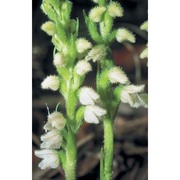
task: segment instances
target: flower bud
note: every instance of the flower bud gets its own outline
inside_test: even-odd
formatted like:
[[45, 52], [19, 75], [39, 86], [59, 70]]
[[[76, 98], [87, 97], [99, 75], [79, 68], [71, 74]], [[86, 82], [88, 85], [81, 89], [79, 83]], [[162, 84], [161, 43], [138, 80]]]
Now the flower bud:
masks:
[[39, 164], [38, 166], [42, 169], [45, 169], [49, 167], [54, 169], [58, 167], [59, 165], [59, 160], [57, 151], [48, 149], [43, 149], [45, 150], [36, 150], [35, 153], [36, 156], [43, 159]]
[[141, 31], [142, 30], [148, 31], [148, 21], [145, 21], [140, 27]]
[[98, 0], [91, 0], [95, 3], [98, 3], [100, 1]]
[[129, 82], [128, 78], [124, 71], [120, 68], [116, 67], [114, 67], [110, 69], [108, 76], [111, 83], [118, 83], [125, 84]]
[[99, 118], [106, 114], [107, 113], [106, 110], [103, 109], [98, 106], [92, 105], [88, 105], [90, 106], [86, 106], [84, 113], [84, 120], [89, 123], [99, 124], [97, 123], [99, 123], [99, 119], [97, 118]]
[[75, 67], [75, 70], [78, 75], [82, 76], [86, 74], [91, 71], [92, 71], [92, 67], [91, 64], [84, 60], [82, 60], [78, 62]]
[[94, 22], [100, 22], [102, 18], [103, 13], [107, 10], [106, 9], [104, 6], [98, 6], [92, 9], [91, 10], [89, 14], [89, 18]]
[[98, 46], [93, 47], [89, 52], [85, 58], [86, 61], [92, 60], [93, 62], [100, 61], [104, 59], [106, 55], [106, 48], [105, 47], [101, 45], [96, 45]]
[[54, 91], [58, 90], [60, 84], [59, 83], [59, 78], [56, 76], [51, 75], [47, 77], [46, 76], [46, 80], [45, 78], [44, 80], [41, 84], [42, 89], [50, 89]]
[[65, 65], [65, 58], [63, 54], [59, 52], [54, 55], [54, 59], [53, 62], [54, 66], [58, 68], [59, 67], [64, 67]]
[[140, 58], [143, 59], [147, 58], [148, 56], [148, 48], [146, 47], [142, 52], [140, 55]]
[[119, 3], [117, 2], [111, 2], [108, 6], [108, 10], [109, 14], [113, 17], [122, 17], [123, 15], [123, 9]]
[[92, 47], [92, 44], [90, 42], [83, 38], [79, 38], [78, 40], [77, 38], [76, 45], [78, 53], [83, 53], [84, 52]]
[[41, 29], [47, 33], [48, 35], [52, 36], [56, 33], [56, 29], [55, 25], [52, 21], [49, 21], [45, 22], [43, 25], [42, 23]]
[[80, 99], [81, 104], [86, 105], [92, 105], [96, 104], [93, 102], [95, 102], [100, 98], [98, 94], [91, 88], [86, 87], [82, 87], [80, 90], [79, 97], [79, 101]]
[[120, 28], [117, 30], [116, 37], [117, 41], [121, 43], [125, 41], [128, 41], [132, 43], [135, 43], [135, 37], [131, 32], [124, 28]]

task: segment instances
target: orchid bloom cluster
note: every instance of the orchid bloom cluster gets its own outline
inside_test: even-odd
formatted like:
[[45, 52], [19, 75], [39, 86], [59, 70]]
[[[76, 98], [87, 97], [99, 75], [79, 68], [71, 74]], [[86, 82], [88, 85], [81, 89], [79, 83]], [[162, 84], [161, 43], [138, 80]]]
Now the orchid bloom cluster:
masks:
[[[71, 18], [72, 3], [68, 0], [43, 0], [41, 8], [50, 20], [46, 22], [40, 28], [52, 37], [52, 42], [54, 46], [53, 59], [52, 63], [56, 69], [58, 75], [48, 75], [41, 84], [42, 89], [57, 91], [65, 98], [65, 113], [57, 110], [48, 114], [47, 121], [44, 126], [45, 134], [41, 136], [41, 150], [35, 151], [36, 156], [43, 159], [38, 166], [42, 169], [49, 168], [57, 168], [60, 164], [65, 171], [66, 179], [71, 180], [76, 180], [76, 174], [77, 149], [76, 140], [76, 136], [80, 127], [83, 123], [83, 120], [89, 123], [97, 124], [103, 121], [104, 129], [104, 146], [101, 151], [100, 167], [101, 165], [100, 176], [102, 180], [110, 180], [112, 176], [113, 144], [113, 122], [120, 103], [128, 103], [131, 107], [136, 108], [142, 106], [147, 107], [144, 97], [143, 91], [145, 86], [131, 84], [129, 79], [121, 67], [116, 66], [110, 56], [110, 44], [116, 40], [120, 43], [128, 42], [135, 43], [135, 37], [133, 33], [127, 29], [123, 27], [117, 29], [113, 29], [114, 18], [123, 16], [123, 7], [117, 2], [106, 2], [106, 0], [92, 0], [98, 5], [89, 11], [88, 15], [84, 12], [85, 21], [91, 37], [95, 44], [94, 46], [88, 39], [78, 37], [79, 21]], [[97, 63], [96, 86], [96, 90], [90, 87], [82, 86], [86, 76], [92, 70], [93, 64]]]

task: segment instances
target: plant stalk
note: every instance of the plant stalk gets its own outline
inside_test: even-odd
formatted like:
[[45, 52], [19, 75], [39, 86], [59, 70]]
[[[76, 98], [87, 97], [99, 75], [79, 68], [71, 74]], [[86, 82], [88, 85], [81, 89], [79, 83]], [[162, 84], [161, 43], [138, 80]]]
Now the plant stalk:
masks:
[[104, 180], [111, 180], [112, 178], [112, 170], [113, 156], [114, 142], [113, 144], [114, 139], [113, 128], [113, 120], [109, 119], [111, 118], [106, 117], [104, 121], [104, 151]]

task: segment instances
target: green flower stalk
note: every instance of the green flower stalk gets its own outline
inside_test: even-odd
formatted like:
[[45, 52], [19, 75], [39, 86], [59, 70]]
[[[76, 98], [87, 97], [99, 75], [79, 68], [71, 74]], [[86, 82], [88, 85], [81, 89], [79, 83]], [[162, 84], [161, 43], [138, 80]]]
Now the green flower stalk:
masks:
[[94, 0], [97, 6], [90, 10], [89, 15], [84, 12], [85, 21], [90, 35], [92, 39], [96, 44], [96, 45], [88, 54], [85, 59], [88, 61], [92, 60], [92, 61], [97, 63], [97, 70], [96, 83], [97, 91], [100, 96], [101, 102], [103, 106], [107, 113], [103, 116], [104, 136], [104, 144], [101, 150], [100, 169], [100, 180], [108, 180], [112, 179], [113, 150], [114, 150], [113, 143], [114, 145], [113, 123], [120, 103], [128, 103], [132, 107], [137, 108], [140, 106], [148, 107], [144, 100], [147, 96], [142, 93], [144, 89], [144, 85], [135, 85], [131, 84], [125, 72], [119, 67], [115, 66], [113, 59], [111, 57], [111, 50], [110, 45], [116, 40], [120, 43], [128, 42], [131, 43], [135, 43], [135, 37], [132, 32], [131, 32], [125, 28], [114, 29], [113, 24], [115, 17], [123, 17], [123, 9], [121, 5], [117, 2], [110, 1], [106, 0]]

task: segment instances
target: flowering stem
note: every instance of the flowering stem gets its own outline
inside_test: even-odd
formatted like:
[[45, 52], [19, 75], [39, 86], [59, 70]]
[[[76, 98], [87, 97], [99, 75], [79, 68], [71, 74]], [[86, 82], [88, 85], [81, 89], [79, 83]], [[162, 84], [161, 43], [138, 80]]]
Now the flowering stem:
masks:
[[76, 165], [77, 153], [76, 138], [76, 134], [73, 132], [71, 127], [72, 127], [75, 115], [76, 101], [76, 96], [72, 89], [72, 73], [67, 84], [67, 93], [68, 91], [66, 102], [66, 107], [68, 122], [68, 132], [67, 139], [66, 156], [66, 164], [65, 171], [66, 179], [69, 180], [75, 180], [76, 178]]
[[65, 171], [66, 179], [69, 180], [75, 180], [76, 178], [76, 165], [77, 149], [75, 137], [75, 135], [69, 128], [67, 140], [66, 155], [66, 162]]
[[104, 176], [103, 180], [110, 180], [112, 177], [112, 168], [113, 154], [113, 150], [114, 148], [113, 143], [114, 139], [113, 130], [113, 120], [109, 119], [111, 118], [106, 117], [103, 122], [104, 122], [104, 151]]

